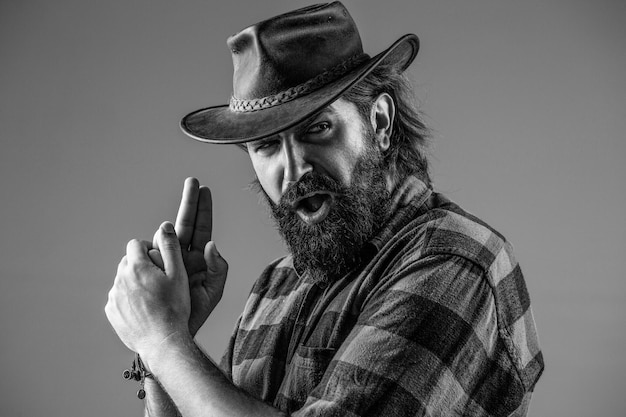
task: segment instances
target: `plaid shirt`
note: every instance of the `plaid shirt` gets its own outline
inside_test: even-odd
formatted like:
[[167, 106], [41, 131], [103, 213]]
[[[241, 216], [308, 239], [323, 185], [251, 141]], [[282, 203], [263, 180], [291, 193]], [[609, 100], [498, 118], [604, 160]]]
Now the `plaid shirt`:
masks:
[[524, 279], [509, 245], [499, 233], [442, 196], [432, 192], [420, 181], [412, 177], [395, 193], [396, 214], [364, 249], [364, 260], [358, 269], [328, 286], [313, 282], [304, 274], [296, 274], [289, 256], [273, 262], [255, 283], [222, 362], [222, 368], [235, 384], [252, 395], [294, 416], [491, 416], [526, 415], [531, 393], [543, 369], [543, 363]]

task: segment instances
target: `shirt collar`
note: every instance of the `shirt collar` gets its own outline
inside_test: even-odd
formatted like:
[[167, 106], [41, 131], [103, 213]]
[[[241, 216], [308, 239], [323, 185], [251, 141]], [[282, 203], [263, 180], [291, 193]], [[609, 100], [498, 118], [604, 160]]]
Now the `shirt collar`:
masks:
[[369, 243], [365, 251], [370, 251], [377, 252], [406, 224], [409, 219], [414, 218], [416, 214], [420, 211], [428, 200], [432, 193], [432, 189], [414, 175], [411, 175], [406, 178], [396, 189], [392, 195], [390, 210], [391, 216], [385, 225]]

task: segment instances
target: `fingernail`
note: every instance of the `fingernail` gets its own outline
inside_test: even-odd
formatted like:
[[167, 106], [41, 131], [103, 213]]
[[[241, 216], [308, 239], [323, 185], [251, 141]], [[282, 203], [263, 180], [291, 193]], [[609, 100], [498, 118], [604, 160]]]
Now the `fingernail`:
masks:
[[166, 233], [173, 234], [171, 233], [175, 233], [174, 226], [169, 222], [165, 222], [162, 226], [162, 230]]

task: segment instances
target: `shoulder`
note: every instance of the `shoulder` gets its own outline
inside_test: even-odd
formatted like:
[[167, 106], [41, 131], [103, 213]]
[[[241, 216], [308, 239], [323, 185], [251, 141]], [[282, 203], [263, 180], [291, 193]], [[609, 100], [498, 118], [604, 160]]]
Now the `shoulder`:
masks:
[[462, 258], [474, 264], [490, 279], [492, 287], [498, 284], [497, 280], [511, 273], [518, 265], [513, 252], [513, 247], [501, 233], [481, 219], [466, 211], [440, 194], [434, 193], [428, 204], [428, 210], [423, 211], [408, 222], [390, 242], [392, 252], [396, 253], [395, 259], [397, 266], [401, 267], [407, 264], [411, 264], [433, 256], [447, 255], [453, 258]]
[[432, 301], [441, 304], [448, 300], [447, 309], [468, 320], [468, 316], [462, 305], [471, 306], [480, 299], [483, 307], [493, 312], [490, 322], [495, 324], [498, 336], [526, 389], [531, 389], [541, 373], [543, 362], [524, 276], [513, 252], [513, 247], [503, 235], [487, 223], [466, 211], [441, 195], [435, 194], [427, 211], [411, 220], [397, 236], [403, 248], [393, 267], [396, 273], [392, 285], [407, 291], [427, 294]]
[[426, 213], [428, 219], [424, 225], [425, 230], [424, 251], [425, 255], [446, 253], [467, 258], [488, 271], [500, 253], [506, 252], [512, 255], [512, 247], [502, 234], [482, 220], [466, 211], [441, 195], [435, 195], [435, 206]]

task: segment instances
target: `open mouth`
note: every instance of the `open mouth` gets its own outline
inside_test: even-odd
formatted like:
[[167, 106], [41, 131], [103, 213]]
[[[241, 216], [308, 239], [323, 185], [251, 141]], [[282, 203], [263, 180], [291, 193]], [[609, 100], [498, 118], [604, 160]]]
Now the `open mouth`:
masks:
[[302, 220], [309, 224], [319, 223], [327, 217], [330, 211], [335, 195], [334, 193], [326, 192], [312, 192], [298, 199], [293, 205], [294, 210]]

